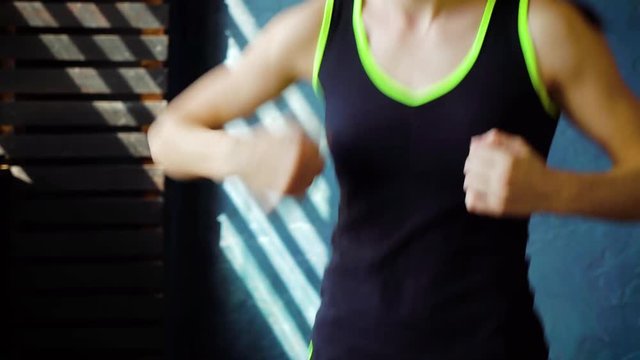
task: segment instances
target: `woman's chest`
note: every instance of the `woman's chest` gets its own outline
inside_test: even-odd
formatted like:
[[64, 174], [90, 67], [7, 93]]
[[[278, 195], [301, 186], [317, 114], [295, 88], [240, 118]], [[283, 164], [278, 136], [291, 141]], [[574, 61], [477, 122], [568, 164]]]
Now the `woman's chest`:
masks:
[[372, 87], [352, 85], [352, 90], [343, 87], [328, 94], [326, 101], [326, 129], [328, 143], [337, 167], [386, 176], [390, 173], [430, 174], [451, 172], [460, 175], [468, 152], [471, 137], [495, 127], [502, 128], [508, 127], [510, 122], [516, 121], [517, 109], [510, 109], [510, 104], [515, 104], [510, 95], [500, 96], [489, 90], [475, 92], [467, 87], [462, 87], [451, 93], [418, 107], [409, 107], [392, 100]]

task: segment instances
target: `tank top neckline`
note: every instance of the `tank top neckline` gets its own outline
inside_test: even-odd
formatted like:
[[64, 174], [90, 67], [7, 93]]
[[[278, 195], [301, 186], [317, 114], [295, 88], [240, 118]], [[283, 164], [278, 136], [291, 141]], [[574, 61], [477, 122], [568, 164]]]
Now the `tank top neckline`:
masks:
[[353, 0], [352, 22], [357, 51], [361, 64], [368, 78], [377, 89], [390, 99], [410, 107], [416, 107], [424, 105], [441, 97], [453, 90], [461, 83], [473, 67], [481, 51], [488, 29], [496, 0], [487, 0], [477, 33], [470, 49], [462, 60], [453, 71], [440, 80], [424, 88], [416, 90], [412, 89], [396, 80], [385, 72], [375, 59], [370, 48], [368, 37], [362, 14], [362, 0]]

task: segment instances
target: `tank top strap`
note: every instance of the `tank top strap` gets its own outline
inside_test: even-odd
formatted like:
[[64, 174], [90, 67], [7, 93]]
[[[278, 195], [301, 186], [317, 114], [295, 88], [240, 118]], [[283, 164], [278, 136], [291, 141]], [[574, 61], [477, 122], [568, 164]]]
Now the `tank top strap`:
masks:
[[505, 67], [517, 74], [524, 74], [526, 80], [522, 85], [533, 87], [540, 103], [551, 117], [557, 118], [559, 114], [559, 107], [552, 100], [541, 78], [538, 61], [530, 31], [528, 18], [529, 12], [529, 0], [496, 0], [494, 11], [485, 41], [485, 45], [482, 51], [490, 53], [491, 60], [499, 63], [500, 68], [507, 70]]
[[317, 95], [322, 97], [323, 91], [320, 76], [320, 72], [325, 55], [332, 44], [332, 40], [335, 38], [337, 30], [339, 27], [345, 7], [348, 11], [348, 6], [344, 4], [352, 1], [350, 0], [325, 0], [325, 3], [322, 22], [318, 37], [315, 54], [312, 81], [312, 85]]

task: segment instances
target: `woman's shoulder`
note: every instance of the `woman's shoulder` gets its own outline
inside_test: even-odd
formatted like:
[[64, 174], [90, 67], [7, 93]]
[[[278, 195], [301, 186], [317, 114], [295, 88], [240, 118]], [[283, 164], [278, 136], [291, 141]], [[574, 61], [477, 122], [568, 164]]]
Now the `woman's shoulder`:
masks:
[[599, 20], [593, 11], [576, 1], [562, 0], [530, 0], [528, 17], [529, 23], [529, 29], [536, 51], [540, 60], [540, 70], [544, 78], [548, 78], [548, 82], [554, 83], [558, 74], [565, 73], [574, 66], [576, 60], [588, 55], [589, 51], [593, 51], [596, 34], [600, 33], [601, 29]]
[[287, 58], [289, 64], [294, 67], [293, 71], [301, 78], [310, 79], [313, 71], [313, 61], [315, 53], [317, 39], [323, 19], [325, 4], [326, 0], [306, 0], [289, 7], [276, 14], [263, 29], [263, 33], [269, 37], [269, 43], [271, 48], [270, 55], [276, 58], [281, 59]]

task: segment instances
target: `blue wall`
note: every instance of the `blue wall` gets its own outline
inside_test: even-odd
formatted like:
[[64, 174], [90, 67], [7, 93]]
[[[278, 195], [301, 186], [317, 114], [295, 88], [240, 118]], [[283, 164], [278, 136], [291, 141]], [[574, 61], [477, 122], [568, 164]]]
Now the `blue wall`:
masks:
[[[339, 195], [331, 161], [305, 200], [289, 202], [275, 214], [265, 218], [256, 215], [252, 202], [237, 184], [225, 184], [224, 211], [219, 217], [223, 229], [221, 247], [224, 261], [220, 262], [218, 286], [226, 295], [218, 318], [225, 328], [223, 341], [230, 355], [226, 358], [245, 359], [274, 359], [301, 358], [312, 327], [308, 314], [316, 307], [320, 280], [317, 269], [330, 253], [328, 242], [335, 221]], [[530, 280], [536, 292], [536, 304], [544, 322], [554, 360], [640, 360], [640, 225], [636, 225], [580, 218], [535, 215], [531, 221], [529, 254], [531, 258]], [[623, 75], [636, 94], [640, 94], [640, 0], [592, 0], [591, 4], [604, 18], [608, 39]], [[559, 124], [549, 159], [550, 166], [583, 171], [607, 169], [610, 164], [604, 153], [575, 129], [568, 120], [564, 119]], [[228, 36], [242, 48], [251, 37], [250, 23], [260, 28], [279, 10], [297, 2], [293, 0], [227, 0], [230, 14]], [[301, 103], [311, 108], [321, 122], [322, 109], [306, 84], [294, 88], [300, 96], [277, 100], [256, 117], [240, 120], [246, 124], [264, 121], [279, 114], [296, 113], [294, 108]], [[313, 136], [320, 138], [324, 135], [318, 130]], [[312, 290], [299, 292], [295, 289]]]

